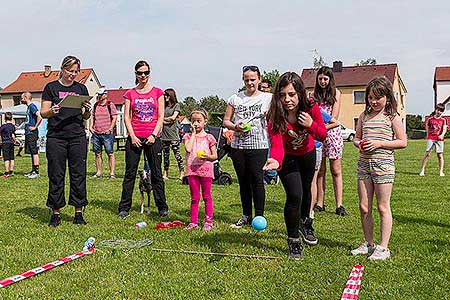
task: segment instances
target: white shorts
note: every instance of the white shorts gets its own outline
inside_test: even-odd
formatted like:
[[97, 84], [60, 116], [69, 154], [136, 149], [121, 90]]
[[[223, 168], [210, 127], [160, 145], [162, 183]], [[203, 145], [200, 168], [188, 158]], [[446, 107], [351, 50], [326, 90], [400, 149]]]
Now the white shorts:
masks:
[[444, 141], [431, 140], [427, 139], [426, 150], [426, 152], [431, 152], [433, 147], [435, 146], [436, 148], [436, 153], [443, 153], [444, 149]]
[[320, 146], [315, 148], [316, 152], [316, 158], [315, 171], [319, 170], [319, 169], [321, 165], [322, 158], [322, 154], [323, 150], [322, 151], [323, 146]]

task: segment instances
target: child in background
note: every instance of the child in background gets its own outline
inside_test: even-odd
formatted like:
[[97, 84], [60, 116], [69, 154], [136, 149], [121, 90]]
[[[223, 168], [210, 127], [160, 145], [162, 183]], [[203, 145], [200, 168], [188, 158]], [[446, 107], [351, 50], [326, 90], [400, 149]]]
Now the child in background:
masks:
[[[310, 214], [308, 219], [304, 220], [305, 224], [300, 224], [300, 231], [303, 235], [303, 239], [307, 244], [312, 245], [317, 245], [318, 241], [314, 234], [314, 230], [312, 226], [312, 222], [314, 218], [314, 209], [317, 205], [317, 194], [318, 190], [317, 183], [317, 178], [319, 170], [321, 165], [322, 157], [322, 142], [315, 140], [316, 160], [314, 177], [313, 177], [311, 185], [311, 201]], [[339, 122], [324, 110], [320, 109], [325, 126], [327, 130], [329, 130], [339, 126]]]
[[[397, 103], [394, 96], [391, 83], [384, 77], [378, 77], [371, 80], [366, 87], [365, 110], [359, 117], [353, 144], [360, 149], [357, 171], [361, 221], [365, 238], [365, 242], [351, 252], [352, 255], [369, 255], [369, 260], [387, 260], [390, 256], [388, 245], [392, 228], [392, 215], [390, 205], [390, 199], [395, 175], [394, 154], [394, 149], [406, 148], [407, 140], [402, 122], [397, 112]], [[374, 193], [376, 195], [377, 207], [380, 218], [380, 245], [375, 245], [373, 234], [373, 227], [372, 206]]]
[[5, 121], [7, 122], [0, 127], [0, 132], [2, 143], [2, 149], [3, 157], [5, 168], [5, 173], [1, 177], [5, 179], [9, 177], [14, 176], [14, 145], [16, 140], [15, 133], [15, 126], [13, 123], [13, 118], [12, 113], [8, 112], [5, 115]]
[[423, 158], [421, 170], [419, 174], [421, 176], [425, 176], [425, 168], [428, 160], [431, 154], [433, 148], [435, 145], [439, 164], [439, 176], [445, 176], [444, 171], [444, 159], [443, 155], [444, 147], [444, 137], [447, 131], [447, 124], [446, 119], [441, 117], [442, 113], [446, 110], [444, 104], [438, 103], [435, 110], [427, 121], [425, 125], [426, 130], [427, 134], [427, 139], [426, 152]]
[[213, 163], [217, 158], [217, 143], [214, 137], [210, 134], [205, 132], [204, 128], [208, 121], [207, 112], [203, 109], [196, 109], [191, 113], [190, 118], [192, 126], [191, 133], [186, 134], [183, 138], [186, 152], [186, 157], [187, 173], [190, 190], [191, 199], [190, 218], [190, 222], [185, 229], [189, 231], [198, 227], [198, 215], [200, 196], [200, 187], [202, 190], [202, 194], [205, 205], [205, 219], [203, 227], [204, 232], [213, 229], [213, 202], [211, 193], [212, 183], [214, 176], [214, 170]]

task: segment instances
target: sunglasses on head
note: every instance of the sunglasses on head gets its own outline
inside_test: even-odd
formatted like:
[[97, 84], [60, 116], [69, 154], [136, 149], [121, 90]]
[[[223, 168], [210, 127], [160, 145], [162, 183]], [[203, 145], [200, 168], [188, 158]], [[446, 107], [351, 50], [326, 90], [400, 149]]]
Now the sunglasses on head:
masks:
[[259, 72], [259, 68], [256, 66], [243, 66], [243, 73], [249, 71], [249, 70], [255, 72]]
[[142, 71], [144, 72], [136, 71], [135, 73], [136, 75], [141, 76], [148, 76], [150, 74], [150, 70], [146, 71]]

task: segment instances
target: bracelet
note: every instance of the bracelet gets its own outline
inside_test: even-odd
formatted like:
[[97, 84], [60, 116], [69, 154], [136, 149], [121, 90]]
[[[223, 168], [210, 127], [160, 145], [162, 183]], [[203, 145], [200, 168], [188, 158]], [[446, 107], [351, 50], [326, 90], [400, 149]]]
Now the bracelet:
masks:
[[154, 133], [153, 133], [150, 135], [153, 136], [156, 141], [157, 137]]

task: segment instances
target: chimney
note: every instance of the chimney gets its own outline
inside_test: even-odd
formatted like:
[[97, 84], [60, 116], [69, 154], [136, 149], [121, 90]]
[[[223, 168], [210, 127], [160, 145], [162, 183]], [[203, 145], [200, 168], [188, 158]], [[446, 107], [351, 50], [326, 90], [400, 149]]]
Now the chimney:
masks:
[[334, 61], [333, 64], [333, 72], [342, 72], [342, 61]]
[[44, 65], [44, 77], [48, 77], [51, 73], [51, 66], [49, 65]]

